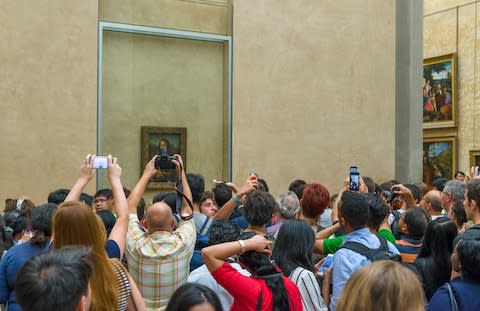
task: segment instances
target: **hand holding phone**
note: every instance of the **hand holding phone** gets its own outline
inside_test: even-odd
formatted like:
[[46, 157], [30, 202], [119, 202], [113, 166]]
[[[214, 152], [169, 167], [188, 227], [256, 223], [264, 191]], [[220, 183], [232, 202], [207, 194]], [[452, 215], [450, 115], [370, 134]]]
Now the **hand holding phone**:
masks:
[[106, 156], [96, 156], [92, 164], [92, 168], [97, 169], [107, 169], [108, 167], [108, 157]]
[[353, 166], [350, 167], [349, 180], [349, 190], [352, 191], [359, 191], [360, 187], [360, 176], [358, 168], [359, 167]]
[[322, 273], [332, 265], [334, 256], [333, 254], [329, 254], [325, 259], [322, 265], [320, 266], [319, 271], [321, 273]]

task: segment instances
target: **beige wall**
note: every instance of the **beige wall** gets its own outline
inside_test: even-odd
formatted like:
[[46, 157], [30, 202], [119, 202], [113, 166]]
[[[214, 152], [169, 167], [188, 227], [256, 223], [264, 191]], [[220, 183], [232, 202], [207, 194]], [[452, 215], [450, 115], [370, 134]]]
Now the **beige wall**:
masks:
[[375, 0], [366, 5], [361, 1], [323, 1], [321, 5], [314, 1], [301, 0], [293, 1], [255, 1], [235, 0], [234, 5], [233, 27], [234, 47], [234, 125], [233, 158], [234, 178], [239, 181], [245, 179], [250, 170], [255, 170], [268, 180], [274, 193], [286, 190], [290, 181], [296, 177], [325, 184], [332, 192], [337, 191], [342, 180], [347, 176], [349, 165], [358, 165], [362, 174], [381, 180], [392, 178], [394, 172], [395, 130], [395, 1]]
[[[124, 175], [123, 184], [132, 189], [140, 176], [140, 126], [175, 127], [187, 127], [186, 169], [190, 172], [199, 172], [204, 175], [208, 188], [213, 178], [222, 179], [226, 174], [223, 170], [223, 143], [226, 138], [223, 128], [224, 98], [223, 90], [224, 70], [223, 65], [224, 43], [180, 39], [115, 32], [104, 32], [103, 57], [103, 119], [102, 152], [114, 154], [120, 157]], [[155, 190], [145, 195], [149, 198], [159, 191]]]
[[22, 1], [2, 1], [0, 8], [0, 108], [3, 122], [0, 123], [0, 169], [0, 199], [16, 198], [23, 193], [27, 194], [37, 203], [45, 203], [49, 192], [59, 187], [71, 187], [78, 173], [81, 161], [86, 153], [95, 151], [96, 135], [96, 114], [97, 18], [97, 0], [73, 1], [54, 0], [50, 1]]
[[477, 103], [480, 96], [480, 73], [476, 72], [480, 62], [479, 39], [476, 34], [480, 31], [480, 22], [475, 13], [478, 9], [479, 1], [425, 0], [424, 13], [424, 58], [434, 57], [457, 52], [457, 104], [457, 128], [429, 130], [424, 131], [424, 137], [457, 136], [457, 167], [461, 170], [468, 170], [469, 164], [469, 150], [480, 150], [480, 108]]

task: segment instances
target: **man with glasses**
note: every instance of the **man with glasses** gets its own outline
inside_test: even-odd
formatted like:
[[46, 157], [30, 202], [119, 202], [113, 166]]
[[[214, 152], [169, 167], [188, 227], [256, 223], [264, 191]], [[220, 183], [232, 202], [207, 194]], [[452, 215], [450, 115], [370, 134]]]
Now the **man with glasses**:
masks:
[[441, 192], [437, 190], [431, 190], [425, 194], [421, 200], [419, 205], [427, 211], [430, 215], [432, 220], [434, 220], [445, 216], [442, 213], [442, 201]]

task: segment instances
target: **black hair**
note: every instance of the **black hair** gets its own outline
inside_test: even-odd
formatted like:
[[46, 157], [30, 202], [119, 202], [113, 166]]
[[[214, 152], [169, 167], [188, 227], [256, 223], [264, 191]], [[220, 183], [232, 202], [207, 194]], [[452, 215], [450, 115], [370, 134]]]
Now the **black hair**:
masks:
[[209, 236], [208, 245], [214, 245], [227, 242], [235, 241], [239, 238], [241, 230], [239, 226], [234, 223], [230, 222], [226, 220], [218, 220], [220, 221], [215, 221], [211, 224], [210, 229]]
[[80, 196], [80, 201], [83, 201], [86, 205], [91, 206], [92, 206], [93, 202], [93, 197], [90, 195], [86, 193], [81, 193]]
[[420, 189], [414, 184], [404, 184], [404, 186], [410, 190], [415, 201], [417, 204], [422, 198], [422, 197]]
[[70, 191], [69, 189], [61, 188], [59, 189], [58, 189], [49, 193], [47, 201], [49, 203], [53, 203], [58, 205], [64, 202]]
[[452, 208], [452, 212], [455, 214], [456, 222], [457, 226], [459, 227], [463, 226], [464, 223], [468, 221], [466, 214], [463, 200], [454, 200]]
[[465, 173], [462, 171], [456, 171], [454, 176], [455, 178], [459, 175], [461, 175], [465, 177]]
[[[239, 256], [239, 261], [247, 267], [252, 273], [254, 278], [264, 278], [266, 285], [271, 289], [273, 298], [273, 311], [280, 311], [289, 310], [289, 299], [284, 285], [284, 281], [281, 276], [281, 273], [278, 273], [276, 266], [271, 261], [268, 255], [264, 253], [260, 253], [253, 251], [248, 251]], [[251, 238], [256, 234], [253, 232], [245, 232], [240, 238], [243, 240]]]
[[261, 178], [258, 178], [258, 190], [265, 191], [265, 192], [269, 192], [269, 188], [267, 183], [265, 179]]
[[232, 198], [232, 190], [229, 186], [224, 183], [219, 183], [221, 184], [216, 184], [212, 190], [213, 193], [218, 206], [220, 208]]
[[392, 186], [400, 183], [396, 180], [390, 180], [388, 181], [387, 181], [381, 184], [380, 187], [383, 189], [381, 190], [387, 191], [391, 191]]
[[153, 203], [162, 202], [162, 201], [167, 204], [170, 208], [173, 214], [177, 214], [176, 208], [176, 204], [177, 196], [176, 192], [161, 192], [159, 193], [153, 197], [152, 202]]
[[91, 253], [90, 249], [83, 247], [67, 247], [69, 246], [38, 255], [28, 260], [19, 272], [16, 280], [15, 287], [16, 301], [24, 311], [60, 310], [65, 311], [74, 311], [79, 303], [82, 296], [87, 295], [88, 291], [89, 280], [92, 274], [92, 267], [88, 259]]
[[457, 245], [456, 250], [460, 262], [461, 268], [461, 275], [463, 279], [471, 281], [478, 283], [480, 282], [480, 268], [479, 270], [480, 262], [480, 237], [469, 239], [469, 238], [461, 240]]
[[216, 293], [211, 289], [207, 286], [195, 283], [186, 283], [177, 288], [171, 297], [165, 311], [189, 311], [192, 307], [206, 303], [210, 304], [215, 311], [223, 311], [223, 309], [219, 299]]
[[447, 219], [442, 217], [434, 220], [429, 223], [426, 229], [420, 251], [414, 263], [422, 278], [427, 299], [430, 299], [437, 288], [450, 280], [451, 266], [450, 258], [453, 246], [453, 241], [458, 232], [456, 225]]
[[367, 222], [367, 226], [375, 230], [379, 230], [378, 229], [387, 216], [389, 212], [388, 206], [386, 205], [385, 201], [375, 195], [371, 193], [366, 193], [364, 196], [369, 208], [369, 217]]
[[339, 206], [340, 216], [344, 218], [352, 228], [355, 230], [363, 228], [367, 225], [369, 218], [369, 207], [367, 202], [363, 195], [357, 192], [351, 191], [347, 191], [342, 194], [341, 201]]
[[142, 197], [139, 202], [136, 209], [137, 217], [140, 222], [143, 219], [145, 211], [146, 203], [143, 197]]
[[480, 207], [480, 179], [471, 179], [467, 184], [467, 197], [468, 201], [476, 201], [478, 207], [479, 205]]
[[52, 229], [52, 219], [55, 212], [57, 208], [57, 205], [52, 203], [47, 203], [37, 207], [33, 209], [31, 219], [31, 224], [33, 232], [33, 235], [30, 241], [34, 245], [44, 245], [48, 239], [51, 235]]
[[254, 191], [249, 193], [243, 207], [244, 216], [250, 225], [259, 226], [266, 225], [271, 218], [274, 212], [279, 209], [278, 204], [272, 195], [267, 192], [261, 191]]
[[200, 175], [201, 174], [188, 173], [187, 176], [187, 181], [189, 185], [192, 195], [192, 199], [193, 203], [199, 203], [205, 188], [204, 176]]
[[313, 230], [306, 222], [301, 220], [292, 219], [286, 221], [281, 227], [278, 233], [273, 251], [273, 259], [277, 265], [281, 268], [285, 276], [289, 277], [289, 276], [298, 266], [313, 272], [313, 265], [312, 260], [313, 248], [315, 241], [315, 236]]
[[443, 191], [445, 185], [448, 180], [445, 178], [438, 178], [434, 180], [433, 179], [432, 186], [433, 186], [439, 190], [439, 191]]
[[115, 216], [111, 211], [105, 210], [101, 210], [96, 212], [96, 215], [99, 216], [103, 223], [107, 234], [107, 238], [109, 236], [116, 222], [116, 220]]
[[21, 212], [16, 210], [13, 210], [9, 211], [4, 214], [4, 218], [7, 229], [11, 229], [10, 235], [13, 237], [18, 234], [22, 233], [22, 231], [26, 229], [27, 225], [27, 216]]
[[374, 181], [371, 177], [366, 176], [362, 176], [362, 178], [364, 182], [367, 187], [368, 191], [368, 193], [375, 193], [375, 187], [376, 185]]
[[95, 198], [103, 196], [107, 199], [109, 199], [113, 198], [113, 193], [111, 189], [106, 188], [98, 190], [95, 194], [94, 197]]
[[2, 216], [0, 216], [0, 258], [2, 257], [3, 253], [11, 247], [13, 246], [13, 239], [11, 235], [7, 232], [4, 220]]
[[293, 191], [297, 196], [299, 200], [302, 198], [303, 191], [305, 187], [306, 183], [306, 181], [299, 179], [294, 179], [290, 184], [288, 188], [289, 191]]
[[419, 207], [412, 207], [407, 210], [403, 216], [403, 221], [408, 227], [408, 236], [414, 239], [422, 239], [425, 233], [427, 226], [431, 220], [431, 218], [427, 211], [423, 208]]

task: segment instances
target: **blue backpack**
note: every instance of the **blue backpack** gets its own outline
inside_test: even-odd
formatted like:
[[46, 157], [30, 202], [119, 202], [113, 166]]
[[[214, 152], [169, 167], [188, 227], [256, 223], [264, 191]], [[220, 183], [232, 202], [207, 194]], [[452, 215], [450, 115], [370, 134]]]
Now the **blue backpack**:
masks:
[[197, 233], [195, 247], [190, 263], [190, 272], [204, 264], [201, 254], [201, 248], [208, 246], [209, 236], [210, 229], [214, 219], [210, 217], [207, 217], [204, 222], [199, 231], [197, 228]]

